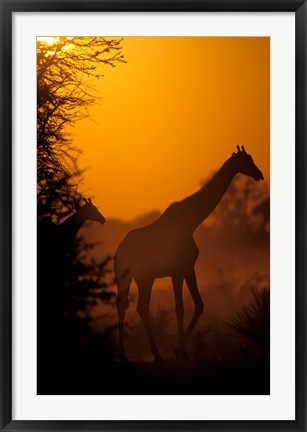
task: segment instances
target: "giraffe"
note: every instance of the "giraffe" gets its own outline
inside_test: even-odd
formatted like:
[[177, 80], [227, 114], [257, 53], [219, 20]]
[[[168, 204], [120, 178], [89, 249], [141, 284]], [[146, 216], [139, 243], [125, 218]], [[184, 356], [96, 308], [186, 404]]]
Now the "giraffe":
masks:
[[70, 280], [71, 273], [75, 267], [74, 256], [73, 252], [76, 248], [75, 238], [84, 223], [89, 220], [103, 224], [107, 222], [104, 217], [90, 199], [83, 198], [83, 202], [74, 199], [75, 212], [68, 217], [59, 225], [49, 221], [39, 223], [37, 229], [37, 322], [38, 358], [42, 359], [41, 363], [48, 364], [50, 358], [52, 358], [53, 351], [58, 345], [61, 334], [65, 333], [64, 327], [65, 317], [64, 309], [67, 308], [65, 293], [67, 289], [66, 282]]
[[51, 222], [42, 222], [38, 224], [38, 231], [37, 235], [38, 245], [38, 268], [39, 276], [45, 279], [46, 274], [49, 274], [49, 278], [55, 284], [62, 278], [69, 260], [69, 253], [74, 246], [74, 241], [78, 232], [86, 221], [90, 220], [98, 222], [102, 224], [106, 223], [106, 219], [93, 204], [90, 198], [84, 200], [83, 206], [79, 200], [74, 200], [75, 212], [58, 225]]
[[[179, 336], [179, 347], [175, 348], [176, 358], [187, 358], [186, 346], [192, 331], [203, 311], [204, 305], [198, 289], [197, 281], [194, 266], [198, 257], [199, 251], [193, 237], [194, 231], [214, 210], [222, 198], [235, 176], [240, 173], [252, 177], [255, 181], [263, 180], [263, 176], [250, 155], [246, 153], [244, 146], [237, 146], [237, 152], [230, 157], [208, 183], [195, 193], [180, 201], [171, 204], [157, 220], [149, 225], [130, 231], [117, 248], [114, 259], [114, 269], [118, 289], [117, 308], [119, 323], [119, 354], [122, 360], [127, 360], [124, 348], [124, 317], [129, 304], [128, 295], [131, 282], [134, 278], [138, 288], [138, 297], [137, 310], [144, 324], [145, 329], [150, 342], [152, 353], [156, 361], [162, 360], [154, 339], [149, 318], [149, 307], [153, 283], [156, 278], [171, 277], [175, 299], [175, 305]], [[184, 279], [191, 295], [195, 306], [194, 314], [185, 332], [183, 327], [184, 309], [182, 295], [182, 289]]]

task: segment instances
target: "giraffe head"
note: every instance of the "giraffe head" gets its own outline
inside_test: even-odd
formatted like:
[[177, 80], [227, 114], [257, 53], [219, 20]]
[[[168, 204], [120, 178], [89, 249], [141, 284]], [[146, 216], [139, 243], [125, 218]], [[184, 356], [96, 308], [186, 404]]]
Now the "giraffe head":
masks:
[[88, 199], [84, 198], [84, 203], [82, 206], [79, 200], [76, 200], [75, 203], [76, 213], [78, 212], [80, 217], [85, 221], [87, 220], [96, 221], [102, 224], [106, 223], [106, 219], [104, 217], [99, 211], [97, 207], [93, 204], [90, 198]]
[[257, 181], [264, 180], [263, 174], [255, 164], [251, 155], [247, 154], [243, 145], [241, 147], [237, 146], [237, 153], [233, 153], [231, 159], [238, 173], [241, 173], [250, 177]]

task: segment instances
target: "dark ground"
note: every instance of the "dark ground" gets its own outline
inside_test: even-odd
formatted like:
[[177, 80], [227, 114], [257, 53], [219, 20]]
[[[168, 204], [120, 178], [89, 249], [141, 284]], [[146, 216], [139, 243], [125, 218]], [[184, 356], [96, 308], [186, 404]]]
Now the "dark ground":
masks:
[[203, 361], [199, 362], [191, 361], [164, 361], [159, 364], [148, 362], [125, 363], [108, 361], [95, 361], [84, 358], [65, 358], [60, 355], [38, 370], [38, 394], [53, 395], [196, 395], [259, 395], [270, 394], [270, 375], [268, 361], [260, 358], [248, 362], [227, 364], [220, 363], [212, 364]]

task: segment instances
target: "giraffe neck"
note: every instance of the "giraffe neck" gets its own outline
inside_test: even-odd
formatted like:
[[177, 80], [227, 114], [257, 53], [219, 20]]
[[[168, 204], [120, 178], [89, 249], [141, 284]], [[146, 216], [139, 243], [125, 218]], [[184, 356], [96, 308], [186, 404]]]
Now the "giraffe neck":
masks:
[[[169, 215], [178, 222], [175, 225], [184, 231], [193, 233], [196, 228], [212, 213], [224, 195], [236, 174], [238, 173], [233, 166], [231, 159], [228, 159], [220, 169], [207, 184], [194, 194], [189, 196], [180, 202], [174, 204], [173, 210], [169, 207], [170, 210]], [[165, 213], [169, 212], [167, 209]]]
[[66, 238], [70, 238], [73, 239], [77, 234], [80, 229], [86, 220], [85, 219], [81, 214], [77, 211], [65, 220], [60, 226], [66, 237]]

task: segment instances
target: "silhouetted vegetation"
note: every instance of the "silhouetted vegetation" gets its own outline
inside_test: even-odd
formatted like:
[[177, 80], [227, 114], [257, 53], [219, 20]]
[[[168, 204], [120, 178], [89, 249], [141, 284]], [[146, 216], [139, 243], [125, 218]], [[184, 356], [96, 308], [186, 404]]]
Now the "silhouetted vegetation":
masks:
[[248, 341], [252, 341], [256, 343], [262, 352], [260, 354], [268, 356], [270, 348], [270, 292], [269, 288], [264, 288], [260, 290], [253, 287], [251, 290], [252, 294], [252, 300], [239, 312], [232, 318], [230, 320], [228, 324], [236, 336]]
[[38, 378], [43, 381], [52, 370], [57, 374], [56, 359], [72, 359], [73, 355], [85, 344], [89, 347], [91, 338], [88, 331], [90, 309], [100, 302], [111, 302], [114, 296], [107, 279], [110, 260], [108, 256], [98, 260], [92, 253], [94, 243], [87, 242], [82, 235], [77, 235], [83, 224], [88, 220], [104, 223], [105, 219], [90, 200], [83, 200], [78, 188], [81, 172], [78, 163], [79, 148], [70, 135], [71, 129], [76, 123], [89, 115], [89, 108], [98, 98], [93, 81], [103, 76], [101, 65], [114, 67], [120, 62], [125, 62], [121, 49], [121, 39], [107, 39], [99, 37], [59, 37], [47, 42], [38, 39], [37, 46], [37, 209], [38, 225], [37, 229], [38, 287]]

